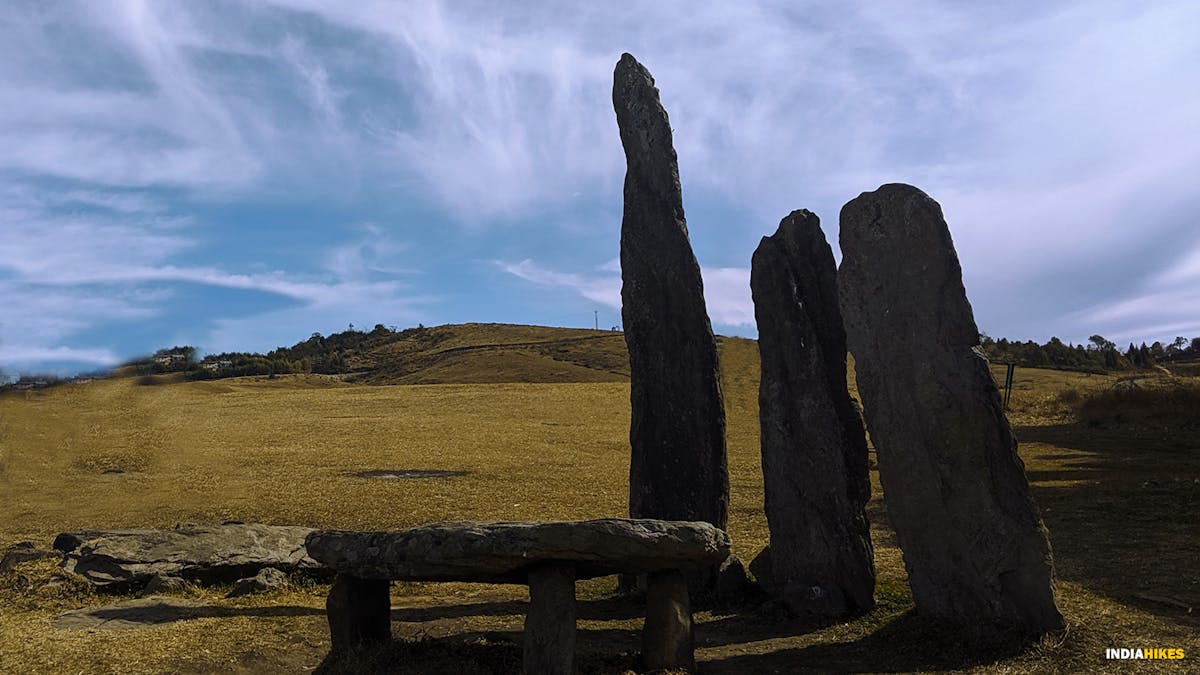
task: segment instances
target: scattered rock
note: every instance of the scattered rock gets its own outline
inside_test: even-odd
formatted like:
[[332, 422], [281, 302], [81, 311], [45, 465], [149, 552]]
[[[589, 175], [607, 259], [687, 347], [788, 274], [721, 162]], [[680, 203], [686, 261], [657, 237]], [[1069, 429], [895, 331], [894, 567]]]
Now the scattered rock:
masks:
[[247, 524], [212, 526], [187, 526], [169, 530], [86, 531], [61, 533], [53, 545], [65, 554], [61, 567], [65, 570], [80, 575], [95, 585], [123, 589], [144, 585], [155, 575], [174, 576], [203, 583], [230, 582], [256, 574], [264, 568], [275, 568], [286, 571], [322, 572], [319, 565], [307, 555], [304, 544], [305, 537], [314, 530], [301, 527]]
[[176, 593], [184, 592], [188, 587], [188, 583], [180, 577], [160, 574], [155, 574], [138, 593], [139, 598], [154, 595]]
[[[722, 529], [727, 525], [728, 495], [724, 414], [715, 341], [705, 307], [702, 277], [688, 239], [671, 128], [652, 75], [629, 54], [623, 54], [614, 71], [613, 102], [627, 163], [620, 247], [624, 333], [629, 353], [631, 373], [631, 426], [630, 513], [631, 517], [708, 522]], [[707, 577], [713, 583], [717, 569], [713, 567]]]
[[289, 584], [286, 573], [274, 568], [265, 568], [259, 571], [257, 575], [237, 580], [226, 597], [231, 598], [245, 595], [265, 593], [284, 588]]
[[33, 542], [24, 541], [11, 545], [0, 560], [0, 573], [12, 570], [17, 564], [59, 556], [57, 552], [50, 550], [38, 549]]
[[115, 603], [107, 606], [74, 610], [56, 616], [51, 623], [54, 628], [62, 630], [130, 630], [177, 621], [201, 618], [211, 615], [211, 606], [203, 602], [167, 597], [151, 597]]
[[735, 602], [743, 598], [750, 585], [745, 567], [739, 558], [731, 555], [719, 566], [715, 591], [718, 600], [726, 603]]
[[755, 568], [756, 577], [767, 591], [780, 596], [794, 614], [839, 618], [871, 609], [875, 580], [873, 554], [865, 506], [870, 497], [867, 448], [862, 422], [847, 389], [845, 335], [838, 303], [836, 265], [816, 214], [798, 209], [782, 220], [776, 233], [762, 239], [752, 258], [751, 287], [759, 336], [761, 375], [759, 396], [762, 466], [771, 555]]
[[603, 519], [577, 522], [441, 523], [395, 532], [314, 531], [307, 539], [307, 550], [314, 559], [336, 571], [364, 579], [471, 581], [491, 583], [526, 583], [529, 570], [544, 563], [571, 560], [578, 580], [622, 572], [635, 573], [718, 564], [729, 555], [730, 541], [726, 533], [707, 523], [625, 519]]
[[875, 445], [887, 509], [903, 553], [918, 612], [985, 632], [998, 625], [1037, 634], [1064, 626], [1053, 596], [1052, 559], [1046, 531], [1032, 499], [1022, 463], [995, 384], [985, 362], [972, 351], [980, 336], [962, 283], [961, 268], [939, 205], [917, 188], [892, 183], [848, 202], [842, 210], [840, 240], [843, 259], [838, 278], [841, 306], [869, 432]]

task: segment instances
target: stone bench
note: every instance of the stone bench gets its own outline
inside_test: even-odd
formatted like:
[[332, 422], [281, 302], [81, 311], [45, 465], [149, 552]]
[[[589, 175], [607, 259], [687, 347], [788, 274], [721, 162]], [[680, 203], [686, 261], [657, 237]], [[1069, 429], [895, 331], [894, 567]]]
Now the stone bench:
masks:
[[306, 538], [308, 556], [338, 573], [326, 603], [333, 651], [356, 645], [391, 641], [389, 581], [451, 581], [528, 584], [531, 603], [525, 620], [524, 673], [573, 674], [576, 630], [575, 581], [614, 574], [648, 574], [646, 617], [643, 632], [643, 656], [647, 669], [694, 669], [691, 608], [683, 569], [720, 563], [729, 555], [730, 539], [725, 532], [707, 523], [633, 519], [605, 519], [575, 522], [440, 523], [397, 532], [315, 531]]

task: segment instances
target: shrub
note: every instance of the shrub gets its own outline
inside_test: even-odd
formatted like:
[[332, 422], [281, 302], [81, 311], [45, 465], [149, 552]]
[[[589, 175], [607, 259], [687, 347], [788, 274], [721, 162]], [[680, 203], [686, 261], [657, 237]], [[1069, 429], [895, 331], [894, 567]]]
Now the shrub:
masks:
[[1179, 429], [1200, 428], [1200, 384], [1175, 382], [1164, 385], [1140, 386], [1132, 382], [1126, 382], [1084, 398], [1078, 405], [1078, 414], [1080, 421], [1091, 426], [1149, 425]]
[[1058, 399], [1060, 403], [1071, 405], [1077, 404], [1081, 402], [1083, 398], [1080, 390], [1076, 387], [1072, 387], [1061, 391], [1058, 395]]

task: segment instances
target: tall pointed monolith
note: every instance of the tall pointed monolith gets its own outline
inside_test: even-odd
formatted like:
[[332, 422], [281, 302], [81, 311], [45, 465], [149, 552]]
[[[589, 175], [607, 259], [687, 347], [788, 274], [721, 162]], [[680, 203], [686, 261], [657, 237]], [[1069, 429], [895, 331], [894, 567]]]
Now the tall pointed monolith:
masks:
[[631, 456], [629, 506], [631, 517], [705, 521], [723, 529], [727, 522], [728, 496], [724, 414], [715, 341], [706, 311], [701, 274], [688, 239], [671, 128], [651, 74], [629, 54], [623, 54], [614, 71], [613, 102], [627, 162], [620, 250], [624, 331], [631, 363]]
[[847, 389], [845, 334], [838, 302], [835, 260], [815, 214], [801, 209], [784, 218], [774, 236], [763, 237], [752, 259], [751, 286], [757, 324], [761, 369], [759, 403], [766, 514], [770, 532], [770, 545], [750, 566], [757, 580], [796, 614], [828, 619], [861, 613], [874, 606], [874, 575], [873, 552], [865, 506], [870, 497], [867, 447], [862, 422]]
[[960, 264], [939, 204], [918, 189], [907, 185], [890, 184], [851, 200], [842, 208], [840, 241], [843, 258], [838, 278], [840, 302], [867, 426], [876, 450], [886, 507], [901, 546], [918, 612], [982, 632], [1002, 627], [1038, 634], [1064, 625], [1054, 600], [1052, 562], [1048, 536], [1032, 497], [1015, 441], [986, 361], [974, 351], [980, 336], [963, 286]]

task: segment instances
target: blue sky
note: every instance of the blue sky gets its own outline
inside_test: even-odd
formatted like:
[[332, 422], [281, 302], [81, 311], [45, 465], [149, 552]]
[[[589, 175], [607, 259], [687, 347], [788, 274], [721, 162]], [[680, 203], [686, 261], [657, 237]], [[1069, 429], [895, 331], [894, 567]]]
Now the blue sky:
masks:
[[841, 204], [888, 181], [913, 183], [941, 202], [963, 263], [966, 285], [981, 329], [997, 336], [1082, 342], [1097, 332], [1119, 343], [1200, 335], [1200, 132], [1200, 3], [1187, 2], [691, 2], [606, 3], [374, 2], [54, 2], [7, 0], [0, 23], [0, 368], [7, 373], [89, 371], [172, 344], [194, 344], [207, 351], [265, 350], [348, 327], [487, 321], [590, 327], [596, 310], [603, 328], [620, 322], [618, 248], [624, 162], [611, 105], [611, 71], [622, 51], [630, 51], [654, 73], [673, 124], [692, 244], [704, 271], [709, 313], [719, 333], [754, 336], [747, 270], [753, 248], [793, 208], [814, 210], [835, 244]]

